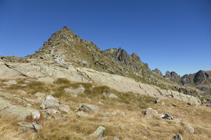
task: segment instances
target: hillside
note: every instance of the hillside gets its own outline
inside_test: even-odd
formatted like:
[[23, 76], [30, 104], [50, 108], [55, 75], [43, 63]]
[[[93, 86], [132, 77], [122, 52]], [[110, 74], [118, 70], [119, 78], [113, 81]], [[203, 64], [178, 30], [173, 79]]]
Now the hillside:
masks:
[[[175, 137], [183, 137], [183, 139], [202, 139], [207, 140], [211, 138], [211, 128], [210, 123], [211, 108], [206, 107], [210, 105], [210, 95], [197, 87], [202, 83], [210, 82], [210, 71], [203, 71], [198, 74], [192, 75], [194, 81], [200, 81], [199, 85], [187, 86], [175, 81], [170, 80], [177, 74], [171, 72], [169, 76], [163, 77], [161, 72], [158, 69], [151, 71], [146, 63], [143, 63], [136, 53], [130, 55], [121, 48], [117, 49], [100, 50], [94, 43], [82, 39], [76, 35], [67, 27], [63, 27], [51, 36], [43, 45], [39, 51], [25, 57], [7, 56], [1, 56], [0, 63], [0, 112], [1, 118], [0, 135], [2, 139], [41, 139], [73, 139], [80, 140], [85, 139], [112, 140], [149, 139], [153, 140], [158, 139], [178, 139]], [[182, 78], [178, 77], [178, 81]]]

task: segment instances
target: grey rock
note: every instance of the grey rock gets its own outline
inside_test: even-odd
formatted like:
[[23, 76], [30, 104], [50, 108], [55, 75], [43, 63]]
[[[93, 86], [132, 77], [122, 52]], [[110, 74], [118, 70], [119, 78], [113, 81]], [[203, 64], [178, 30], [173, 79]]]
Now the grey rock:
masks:
[[10, 86], [11, 85], [16, 85], [17, 84], [16, 80], [10, 80], [7, 82], [2, 82], [5, 84]]
[[114, 137], [114, 140], [119, 140], [119, 138], [118, 137]]
[[193, 128], [189, 126], [187, 126], [187, 128], [190, 134], [191, 132], [193, 135], [194, 131], [194, 128]]
[[87, 112], [90, 113], [98, 112], [99, 111], [99, 107], [94, 105], [88, 104], [80, 104], [79, 109], [81, 111]]
[[162, 72], [157, 68], [155, 70], [151, 70], [161, 76], [163, 76]]
[[112, 93], [109, 93], [109, 96], [107, 97], [112, 98], [118, 99], [118, 96]]
[[159, 115], [158, 114], [157, 110], [153, 110], [152, 108], [148, 108], [147, 110], [142, 111], [142, 114], [148, 117], [151, 117]]
[[162, 119], [173, 120], [175, 119], [173, 117], [169, 112], [165, 114], [163, 118], [162, 116]]
[[63, 90], [67, 93], [69, 93], [73, 95], [73, 97], [77, 97], [79, 93], [80, 94], [84, 93], [85, 89], [84, 87], [82, 87], [75, 89], [66, 88]]
[[182, 135], [181, 134], [178, 134], [172, 138], [175, 140], [183, 140]]
[[70, 114], [72, 112], [69, 106], [64, 104], [62, 104], [59, 106], [59, 110], [63, 112], [67, 112], [65, 113]]
[[90, 135], [98, 139], [99, 140], [103, 140], [104, 138], [103, 139], [103, 134], [106, 129], [102, 126], [99, 126], [96, 131], [92, 134]]
[[47, 95], [45, 99], [42, 103], [40, 107], [44, 109], [53, 108], [58, 110], [59, 108], [59, 101], [57, 99], [50, 95]]
[[206, 76], [204, 72], [201, 70], [199, 71], [194, 75], [194, 80], [193, 78], [194, 82], [194, 83], [198, 84], [201, 83], [206, 80]]
[[75, 113], [80, 117], [85, 117], [89, 115], [87, 114], [86, 113], [82, 111], [79, 111]]
[[45, 97], [47, 95], [45, 93], [37, 92], [38, 93], [34, 94], [35, 96], [40, 97]]

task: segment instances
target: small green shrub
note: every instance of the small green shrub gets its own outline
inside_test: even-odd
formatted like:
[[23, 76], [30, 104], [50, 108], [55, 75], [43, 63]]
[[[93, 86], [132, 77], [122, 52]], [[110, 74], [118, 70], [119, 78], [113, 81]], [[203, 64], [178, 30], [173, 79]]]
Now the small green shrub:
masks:
[[54, 84], [61, 85], [70, 85], [71, 83], [68, 79], [64, 78], [58, 78], [55, 82], [54, 80]]

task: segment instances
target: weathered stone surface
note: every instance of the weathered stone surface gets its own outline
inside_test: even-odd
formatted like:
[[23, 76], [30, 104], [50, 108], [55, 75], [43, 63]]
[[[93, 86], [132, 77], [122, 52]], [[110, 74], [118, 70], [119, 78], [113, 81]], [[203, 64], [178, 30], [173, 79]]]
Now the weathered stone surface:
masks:
[[92, 134], [90, 135], [98, 139], [99, 140], [103, 140], [104, 138], [103, 139], [103, 134], [106, 129], [102, 126], [99, 126], [96, 131]]
[[172, 138], [175, 140], [183, 140], [183, 139], [181, 135], [182, 134], [178, 134]]
[[34, 123], [24, 122], [22, 123], [18, 123], [19, 126], [20, 124], [20, 130], [21, 132], [25, 132], [30, 131], [28, 130], [35, 132], [33, 131], [37, 131], [41, 130], [42, 126], [41, 128], [41, 125]]
[[28, 116], [28, 115], [32, 115], [34, 118], [38, 117], [40, 113], [39, 112], [37, 109], [29, 108], [27, 108], [19, 106], [12, 105], [10, 101], [5, 100], [4, 98], [0, 97], [0, 114], [6, 114], [18, 117], [20, 117], [24, 118]]
[[97, 112], [99, 111], [99, 107], [94, 105], [88, 104], [80, 104], [79, 109], [81, 111], [92, 113]]
[[146, 117], [151, 117], [159, 115], [158, 114], [158, 112], [157, 111], [152, 109], [153, 108], [149, 108], [146, 110], [142, 111], [143, 115], [148, 116]]
[[42, 78], [38, 78], [37, 82], [38, 81], [43, 82], [49, 84], [53, 84], [54, 80], [53, 78], [48, 77], [44, 77]]
[[138, 82], [133, 79], [117, 75], [97, 71], [92, 69], [84, 68], [76, 68], [71, 65], [69, 65], [68, 69], [56, 66], [44, 64], [45, 63], [38, 63], [34, 64], [26, 63], [18, 63], [14, 64], [10, 64], [13, 69], [20, 72], [21, 73], [30, 77], [42, 77], [51, 76], [55, 78], [66, 78], [72, 80], [70, 81], [79, 82], [92, 82], [101, 83], [99, 84], [105, 85], [122, 92], [131, 92], [143, 94], [147, 95], [161, 99], [170, 98], [174, 98], [179, 100], [183, 100], [188, 102], [189, 100], [194, 104], [200, 104], [200, 100], [194, 97], [193, 98], [187, 95], [182, 95], [184, 94], [175, 91], [167, 90], [162, 90], [158, 87]]
[[41, 108], [46, 109], [50, 108], [59, 109], [59, 101], [57, 99], [50, 95], [47, 95], [44, 101], [42, 102], [41, 107]]

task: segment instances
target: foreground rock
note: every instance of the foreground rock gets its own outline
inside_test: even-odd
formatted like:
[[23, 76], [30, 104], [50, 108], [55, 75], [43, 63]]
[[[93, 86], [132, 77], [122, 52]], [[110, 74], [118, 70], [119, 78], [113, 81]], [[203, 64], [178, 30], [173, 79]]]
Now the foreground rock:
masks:
[[33, 108], [27, 108], [19, 106], [12, 105], [10, 101], [3, 99], [5, 98], [0, 97], [0, 114], [6, 114], [17, 117], [25, 118], [30, 115], [34, 114], [34, 116], [39, 116], [39, 114], [40, 114], [38, 110]]
[[172, 138], [175, 140], [183, 140], [183, 139], [181, 135], [182, 134], [178, 134]]
[[98, 139], [99, 140], [104, 140], [103, 135], [104, 131], [106, 130], [103, 126], [99, 126], [96, 131], [92, 134], [90, 135]]

